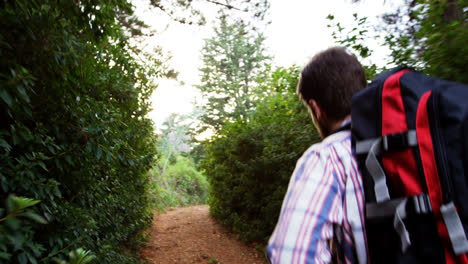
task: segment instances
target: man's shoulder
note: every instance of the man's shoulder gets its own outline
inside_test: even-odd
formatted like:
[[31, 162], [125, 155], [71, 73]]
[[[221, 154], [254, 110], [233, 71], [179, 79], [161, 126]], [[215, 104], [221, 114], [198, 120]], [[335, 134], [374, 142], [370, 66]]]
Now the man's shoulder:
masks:
[[314, 144], [308, 148], [304, 154], [306, 154], [312, 152], [323, 153], [327, 153], [332, 149], [334, 149], [338, 147], [346, 147], [351, 146], [351, 133], [348, 131], [342, 131], [337, 133], [336, 133], [329, 136], [324, 139], [320, 142]]
[[306, 162], [311, 159], [319, 158], [321, 160], [325, 162], [330, 156], [341, 159], [352, 156], [351, 147], [351, 135], [349, 131], [343, 131], [331, 135], [326, 138], [320, 142], [314, 144], [307, 149], [303, 154], [299, 161], [300, 162]]

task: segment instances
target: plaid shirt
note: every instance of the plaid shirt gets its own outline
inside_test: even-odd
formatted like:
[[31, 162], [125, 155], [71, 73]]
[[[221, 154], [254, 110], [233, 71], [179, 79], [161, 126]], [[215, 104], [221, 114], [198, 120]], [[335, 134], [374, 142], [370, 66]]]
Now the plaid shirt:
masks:
[[327, 137], [321, 142], [310, 147], [298, 161], [294, 172], [291, 178], [283, 203], [278, 223], [269, 241], [267, 249], [267, 255], [271, 263], [293, 264], [312, 263], [330, 263], [332, 256], [328, 243], [332, 240], [338, 251], [338, 261], [348, 263], [367, 263], [367, 245], [364, 230], [364, 197], [361, 177], [351, 150], [351, 140], [350, 131], [341, 131]]

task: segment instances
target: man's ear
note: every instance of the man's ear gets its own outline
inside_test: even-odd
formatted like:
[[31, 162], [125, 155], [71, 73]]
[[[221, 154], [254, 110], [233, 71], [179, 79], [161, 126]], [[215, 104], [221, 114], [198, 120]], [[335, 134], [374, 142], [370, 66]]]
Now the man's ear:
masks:
[[322, 120], [323, 114], [323, 113], [320, 107], [314, 99], [310, 99], [308, 102], [310, 107], [311, 107], [313, 112], [315, 113], [316, 117], [318, 120]]

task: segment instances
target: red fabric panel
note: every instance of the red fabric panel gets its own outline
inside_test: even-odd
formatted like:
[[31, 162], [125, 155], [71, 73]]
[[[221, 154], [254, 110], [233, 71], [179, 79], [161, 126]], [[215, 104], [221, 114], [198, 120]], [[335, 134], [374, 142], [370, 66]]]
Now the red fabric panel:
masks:
[[[399, 196], [407, 197], [419, 194], [423, 191], [418, 176], [418, 172], [415, 158], [411, 149], [407, 149], [402, 151], [389, 153], [384, 153], [382, 157], [383, 165], [387, 176], [390, 180]], [[382, 136], [395, 133], [403, 132], [408, 130], [405, 111], [400, 89], [400, 76], [411, 70], [405, 69], [392, 75], [385, 81], [382, 93]]]
[[442, 191], [438, 174], [436, 162], [434, 154], [427, 110], [427, 103], [428, 99], [431, 94], [431, 91], [427, 91], [421, 98], [418, 106], [416, 120], [416, 129], [419, 148], [425, 177], [432, 206], [437, 224], [438, 233], [441, 238], [444, 247], [447, 264], [456, 263], [468, 263], [468, 261], [465, 255], [459, 256], [457, 261], [457, 257], [453, 251], [448, 232], [442, 217], [440, 210], [440, 206], [443, 204]]
[[464, 255], [458, 256], [458, 263], [468, 264], [466, 263], [468, 263], [468, 259], [466, 254], [462, 254]]

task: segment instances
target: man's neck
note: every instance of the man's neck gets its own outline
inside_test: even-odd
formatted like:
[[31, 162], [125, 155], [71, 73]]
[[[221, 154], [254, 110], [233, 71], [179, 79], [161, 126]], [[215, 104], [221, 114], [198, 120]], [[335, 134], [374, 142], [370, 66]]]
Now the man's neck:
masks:
[[347, 116], [343, 119], [339, 121], [333, 122], [330, 126], [330, 130], [328, 130], [332, 132], [337, 130], [343, 126], [347, 123], [350, 122], [351, 118], [351, 116], [349, 115]]

